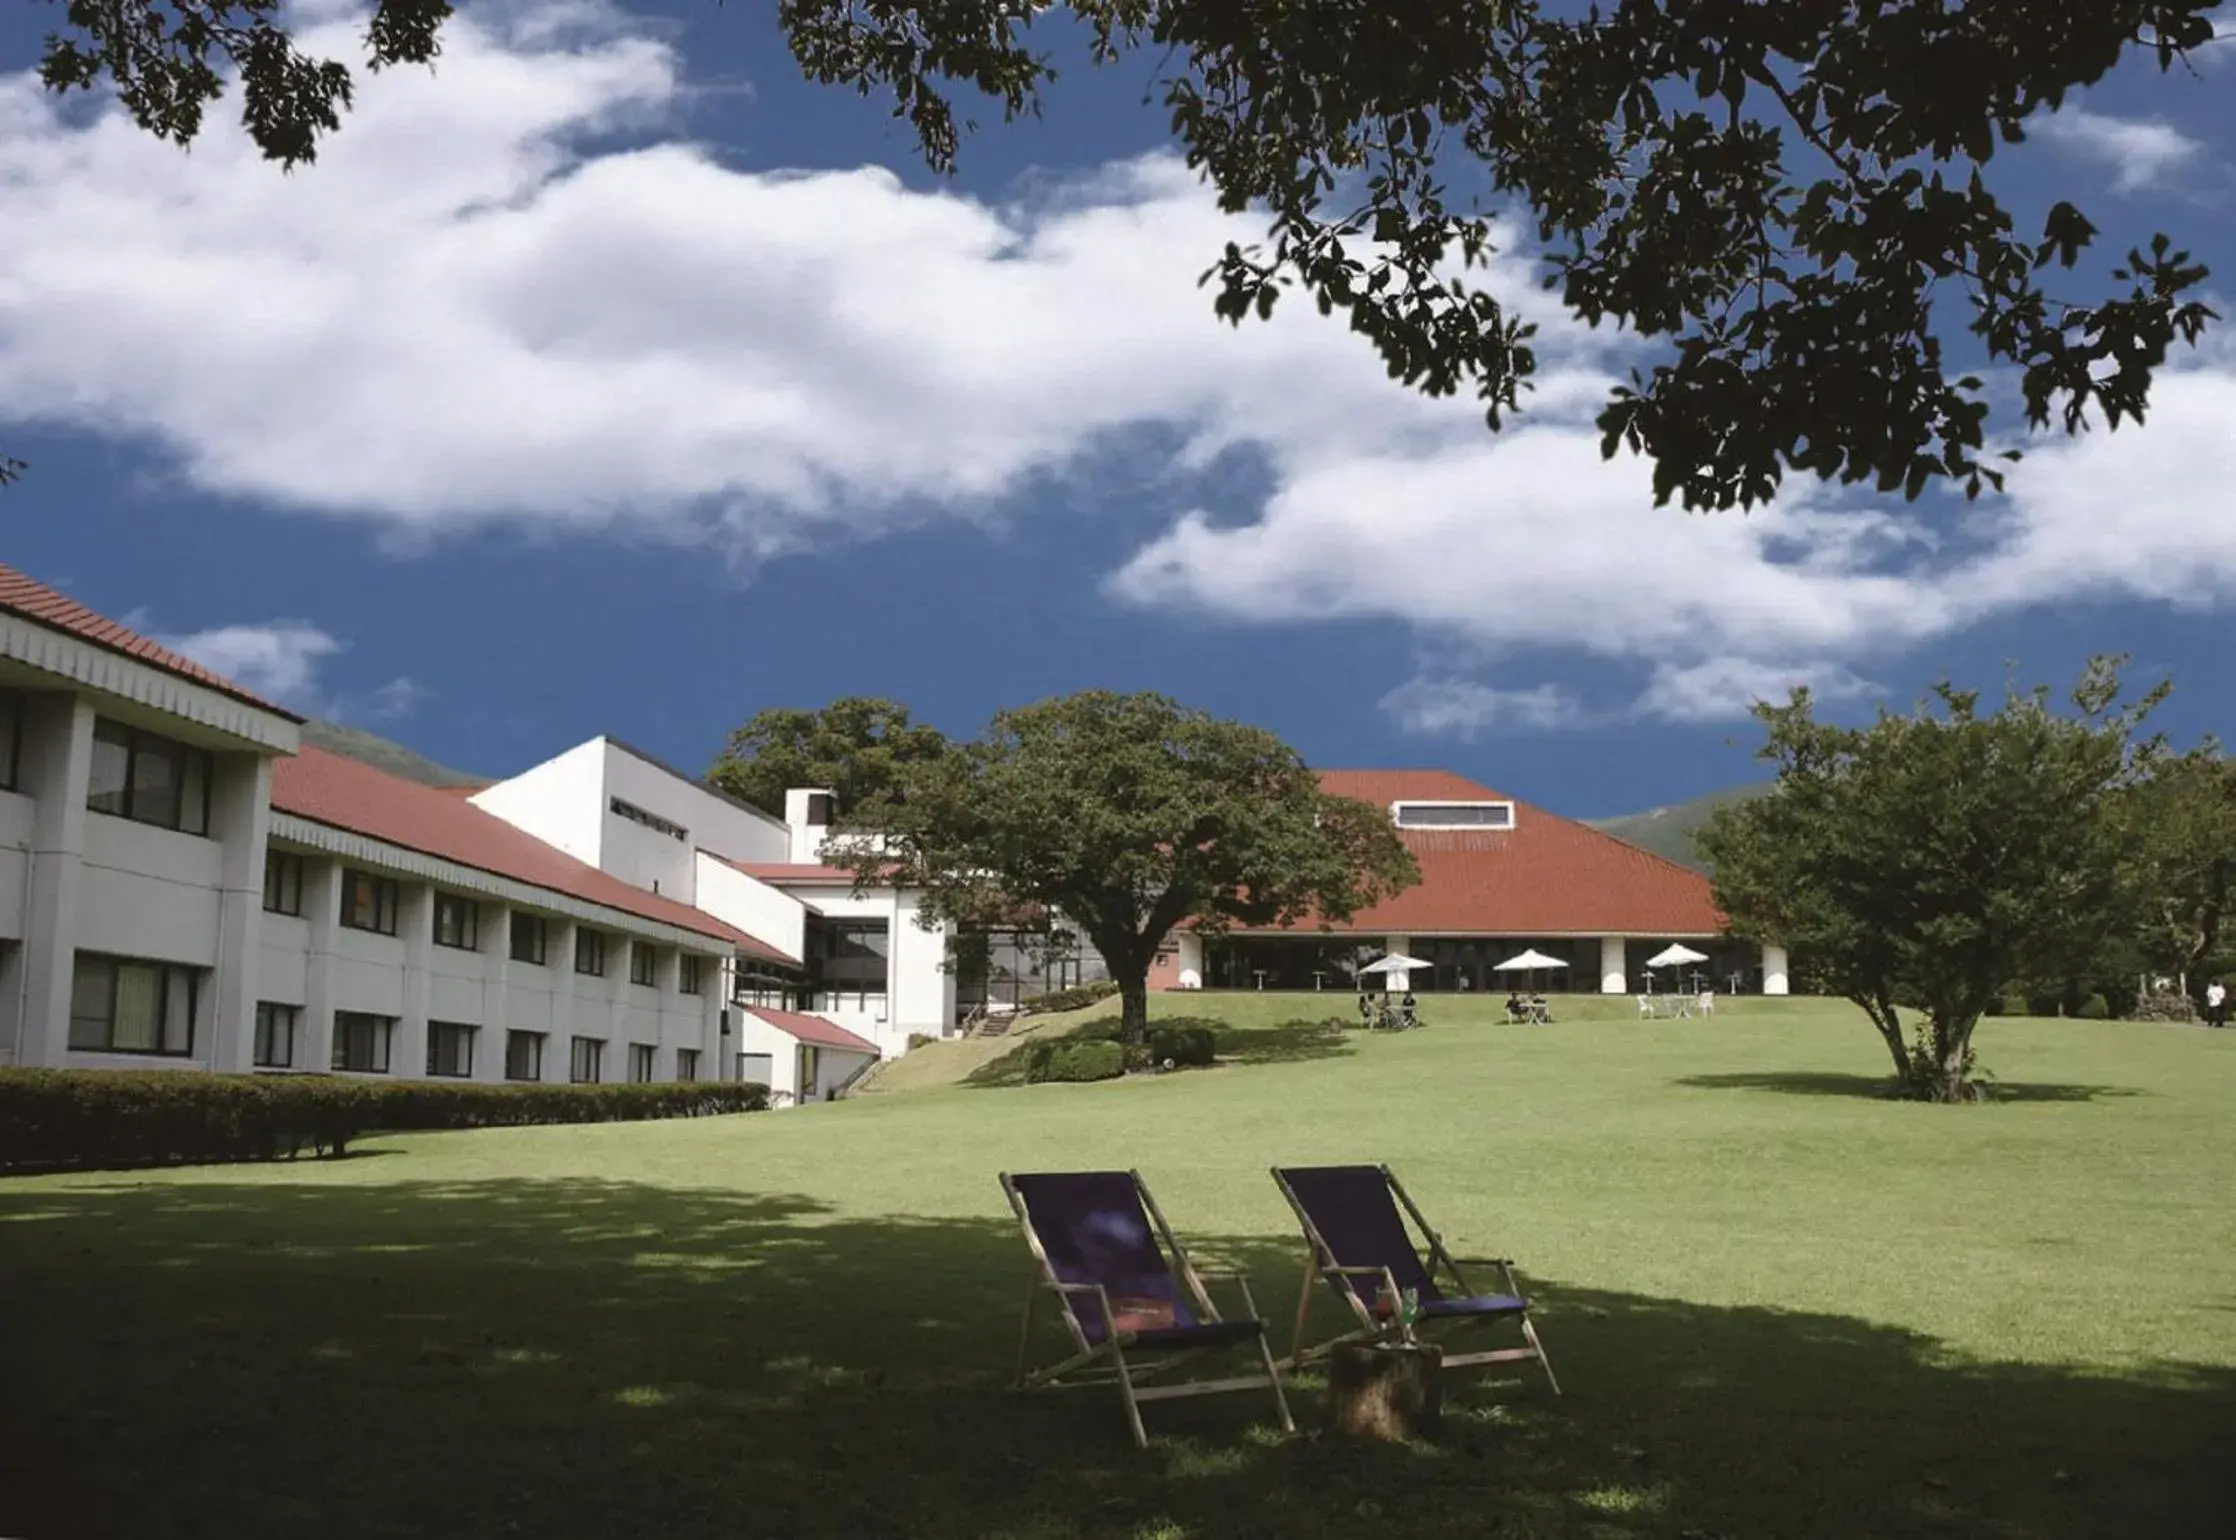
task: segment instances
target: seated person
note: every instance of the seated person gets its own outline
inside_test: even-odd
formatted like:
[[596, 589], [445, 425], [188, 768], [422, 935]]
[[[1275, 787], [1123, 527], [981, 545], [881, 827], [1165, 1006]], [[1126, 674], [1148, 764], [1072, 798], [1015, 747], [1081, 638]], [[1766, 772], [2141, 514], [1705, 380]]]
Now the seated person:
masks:
[[1505, 1004], [1509, 1020], [1522, 1020], [1527, 1014], [1527, 1005], [1519, 991], [1511, 992]]
[[1410, 1027], [1416, 1024], [1417, 1014], [1417, 1001], [1409, 987], [1401, 999], [1399, 1020], [1401, 1026]]

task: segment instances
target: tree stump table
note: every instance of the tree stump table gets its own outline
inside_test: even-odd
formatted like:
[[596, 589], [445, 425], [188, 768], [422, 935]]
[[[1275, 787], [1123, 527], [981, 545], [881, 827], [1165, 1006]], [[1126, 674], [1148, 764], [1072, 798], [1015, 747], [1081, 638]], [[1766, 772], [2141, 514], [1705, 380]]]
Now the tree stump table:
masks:
[[1351, 1436], [1389, 1441], [1433, 1437], [1440, 1427], [1442, 1351], [1433, 1344], [1354, 1342], [1335, 1346], [1329, 1364], [1328, 1399], [1331, 1421], [1337, 1431]]

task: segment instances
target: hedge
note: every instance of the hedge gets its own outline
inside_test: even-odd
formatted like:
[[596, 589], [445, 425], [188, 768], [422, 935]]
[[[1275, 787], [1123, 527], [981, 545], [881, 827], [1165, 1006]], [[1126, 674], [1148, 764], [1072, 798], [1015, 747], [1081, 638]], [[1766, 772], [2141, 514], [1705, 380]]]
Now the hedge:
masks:
[[1026, 1078], [1028, 1083], [1095, 1081], [1119, 1077], [1124, 1071], [1124, 1051], [1118, 1043], [1098, 1039], [1038, 1044], [1028, 1060]]
[[1106, 999], [1120, 992], [1116, 981], [1106, 979], [1021, 999], [1018, 1007], [1038, 1012], [1063, 1012], [1081, 1009]]
[[2103, 993], [2091, 993], [2075, 1008], [2072, 1014], [2076, 1019], [2093, 1020], [2104, 1020], [2110, 1018], [2112, 1012]]
[[737, 1082], [626, 1083], [577, 1086], [375, 1081], [325, 1076], [0, 1069], [0, 1170], [91, 1168], [174, 1163], [291, 1158], [308, 1148], [321, 1155], [346, 1153], [350, 1141], [368, 1133], [635, 1120], [761, 1110], [769, 1104], [766, 1086]]
[[1196, 1025], [1177, 1025], [1155, 1027], [1150, 1034], [1151, 1057], [1159, 1064], [1169, 1063], [1177, 1067], [1206, 1067], [1213, 1064], [1216, 1056], [1215, 1035], [1210, 1027]]

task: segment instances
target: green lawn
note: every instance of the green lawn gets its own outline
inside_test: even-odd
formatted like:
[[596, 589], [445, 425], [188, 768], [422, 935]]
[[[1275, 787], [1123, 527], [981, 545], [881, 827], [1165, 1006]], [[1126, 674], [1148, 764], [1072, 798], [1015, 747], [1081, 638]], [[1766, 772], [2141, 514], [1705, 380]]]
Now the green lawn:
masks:
[[[1342, 997], [1253, 996], [1159, 1001], [1233, 1022], [1236, 1066], [1109, 1085], [895, 1090], [830, 1107], [681, 1123], [493, 1131], [377, 1140], [348, 1161], [0, 1181], [0, 1535], [783, 1536], [2216, 1535], [2236, 1527], [2236, 1157], [2236, 1033], [2118, 1023], [1988, 1022], [1979, 1046], [2007, 1093], [1993, 1106], [1930, 1108], [1876, 1098], [1878, 1043], [1845, 1007], [1749, 1000], [1710, 1023], [1638, 1023], [1598, 1000], [1550, 1029], [1487, 1026], [1495, 1001], [1428, 1001], [1429, 1027], [1397, 1037], [1283, 1026], [1345, 1005]], [[1517, 1257], [1567, 1396], [1524, 1376], [1457, 1379], [1441, 1446], [1367, 1449], [1323, 1439], [1309, 1381], [1298, 1400], [1302, 1437], [1275, 1438], [1257, 1396], [1151, 1407], [1152, 1451], [1132, 1450], [1112, 1391], [1023, 1399], [1003, 1393], [1027, 1262], [993, 1177], [999, 1169], [1136, 1165], [1200, 1255], [1246, 1266], [1270, 1315], [1293, 1308], [1299, 1253], [1270, 1163], [1388, 1159], [1461, 1253]], [[916, 1079], [987, 1077], [1001, 1050], [944, 1047], [914, 1066]]]

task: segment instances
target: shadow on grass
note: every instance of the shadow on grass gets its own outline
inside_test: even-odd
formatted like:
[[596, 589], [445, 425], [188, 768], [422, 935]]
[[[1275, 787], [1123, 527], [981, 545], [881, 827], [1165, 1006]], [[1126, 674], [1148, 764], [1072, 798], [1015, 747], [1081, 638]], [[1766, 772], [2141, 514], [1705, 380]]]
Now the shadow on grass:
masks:
[[[1838, 1072], [1792, 1071], [1782, 1072], [1702, 1074], [1682, 1078], [1673, 1083], [1692, 1089], [1747, 1090], [1806, 1096], [1901, 1100], [1893, 1078]], [[2022, 1083], [1994, 1080], [1983, 1080], [1991, 1092], [1989, 1102], [2034, 1103], [2078, 1103], [2146, 1095], [2141, 1089], [2121, 1086], [2052, 1083]]]
[[[1160, 1016], [1152, 1020], [1152, 1030], [1199, 1027], [1211, 1029], [1220, 1063], [1243, 1066], [1304, 1062], [1343, 1056], [1356, 1051], [1343, 1022], [1335, 1017], [1322, 1020], [1296, 1019], [1270, 1026], [1240, 1027], [1210, 1017]], [[960, 1081], [965, 1087], [1004, 1088], [1024, 1085], [1029, 1056], [1036, 1046], [1078, 1037], [1108, 1037], [1116, 1034], [1117, 1023], [1103, 1015], [1060, 1033], [1045, 1033], [978, 1067]]]
[[[1532, 1279], [1565, 1399], [1532, 1377], [1450, 1377], [1446, 1436], [1438, 1447], [1359, 1446], [1323, 1436], [1312, 1383], [1298, 1385], [1299, 1437], [1275, 1437], [1260, 1394], [1151, 1407], [1152, 1450], [1135, 1452], [1107, 1387], [1023, 1399], [1005, 1392], [1025, 1261], [1008, 1222], [842, 1217], [805, 1198], [612, 1182], [507, 1180], [350, 1186], [262, 1181], [0, 1192], [11, 1330], [0, 1334], [0, 1533], [33, 1536], [400, 1535], [1077, 1537], [1456, 1535], [2223, 1535], [2236, 1530], [2225, 1456], [2236, 1433], [2236, 1381], [2226, 1369], [2176, 1365], [2124, 1378], [1951, 1359], [1929, 1338], [1851, 1318], [1703, 1305]], [[1265, 1313], [1285, 1320], [1294, 1303], [1294, 1247], [1260, 1238], [1194, 1238], [1200, 1258], [1249, 1270]]]

